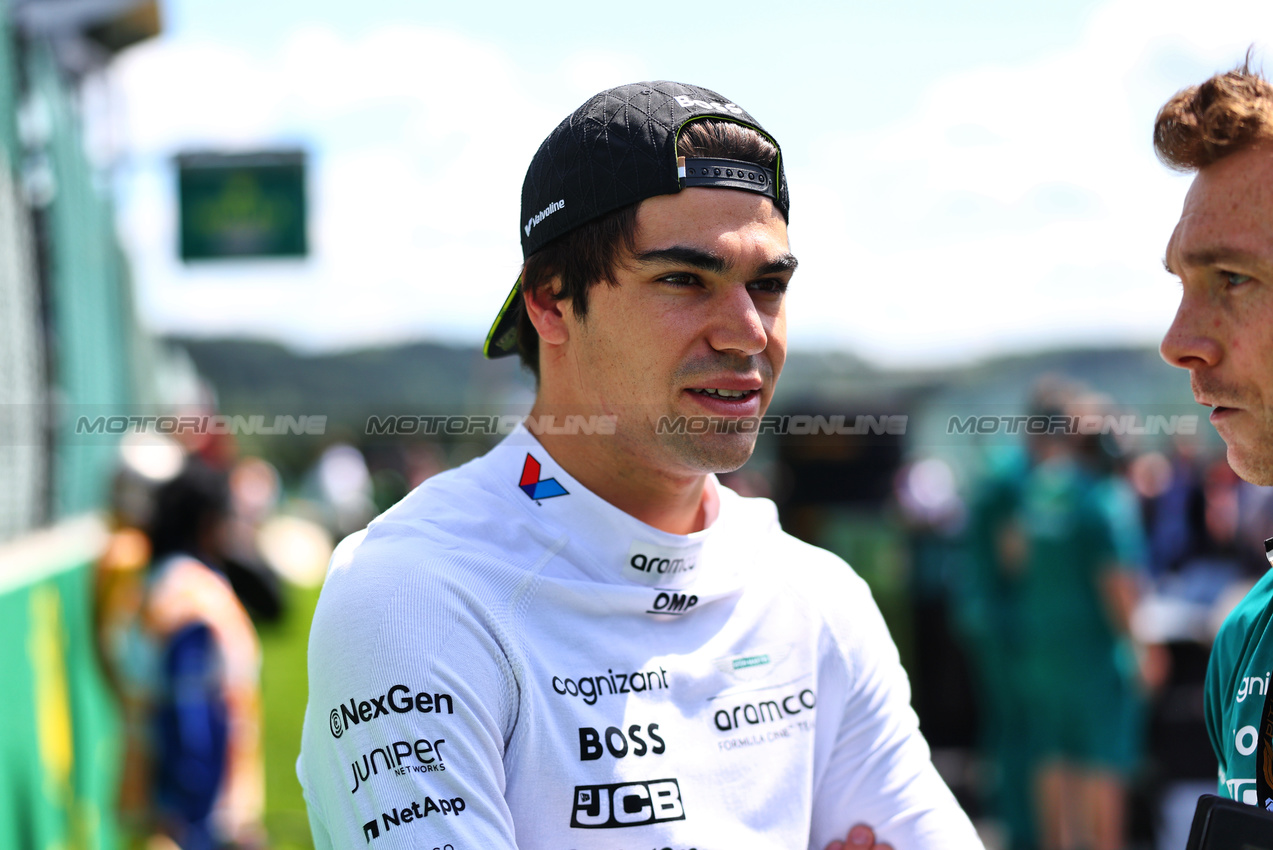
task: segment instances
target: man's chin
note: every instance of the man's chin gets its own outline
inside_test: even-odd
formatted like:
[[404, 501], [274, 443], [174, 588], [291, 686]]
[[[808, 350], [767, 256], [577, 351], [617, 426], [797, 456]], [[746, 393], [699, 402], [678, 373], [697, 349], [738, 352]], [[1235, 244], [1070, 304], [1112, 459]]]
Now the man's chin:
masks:
[[1227, 460], [1229, 465], [1238, 476], [1249, 483], [1262, 486], [1273, 485], [1273, 439], [1255, 449], [1235, 443], [1229, 443], [1227, 451]]
[[756, 438], [755, 433], [693, 434], [670, 435], [668, 444], [683, 464], [699, 473], [720, 473], [731, 472], [743, 466], [750, 458], [754, 450]]

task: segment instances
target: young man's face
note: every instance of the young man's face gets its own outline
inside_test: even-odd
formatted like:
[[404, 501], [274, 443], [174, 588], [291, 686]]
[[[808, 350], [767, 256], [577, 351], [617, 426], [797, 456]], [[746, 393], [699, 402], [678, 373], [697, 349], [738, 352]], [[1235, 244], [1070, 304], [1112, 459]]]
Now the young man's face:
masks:
[[[617, 286], [598, 284], [589, 291], [587, 318], [580, 322], [569, 309], [564, 310], [570, 333], [563, 389], [583, 409], [618, 416], [614, 440], [618, 464], [678, 475], [731, 470], [743, 465], [752, 451], [756, 435], [728, 427], [718, 434], [718, 425], [764, 414], [785, 359], [786, 334], [784, 292], [796, 265], [789, 251], [785, 221], [769, 199], [755, 193], [717, 188], [688, 188], [676, 194], [649, 198], [638, 207], [635, 252], [621, 255], [614, 275]], [[683, 417], [713, 417], [707, 434], [658, 434], [658, 423]]]
[[1201, 170], [1187, 194], [1182, 215], [1168, 246], [1166, 260], [1169, 270], [1181, 277], [1183, 292], [1178, 312], [1160, 347], [1163, 358], [1173, 365], [1189, 369], [1195, 399], [1213, 408], [1211, 420], [1228, 446], [1228, 463], [1243, 478], [1256, 484], [1273, 484], [1273, 147], [1261, 146], [1235, 153]]

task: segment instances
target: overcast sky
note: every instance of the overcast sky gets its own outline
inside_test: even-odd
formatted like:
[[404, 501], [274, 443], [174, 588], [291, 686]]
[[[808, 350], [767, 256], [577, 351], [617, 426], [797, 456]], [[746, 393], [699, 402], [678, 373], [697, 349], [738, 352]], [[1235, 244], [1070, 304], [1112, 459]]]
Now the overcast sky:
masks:
[[[1140, 0], [1051, 2], [928, 0], [693, 4], [692, 9], [607, 3], [421, 3], [416, 0], [308, 0], [305, 4], [231, 0], [166, 0], [163, 37], [130, 50], [115, 63], [109, 86], [122, 236], [132, 258], [142, 318], [158, 332], [266, 337], [312, 351], [426, 338], [478, 344], [517, 273], [520, 184], [531, 154], [552, 127], [596, 90], [639, 79], [678, 79], [715, 89], [750, 110], [781, 142], [791, 187], [791, 241], [802, 264], [789, 293], [790, 346], [797, 349], [840, 348], [892, 366], [934, 364], [1070, 343], [1156, 343], [1174, 313], [1180, 286], [1162, 270], [1161, 257], [1190, 178], [1170, 173], [1153, 157], [1149, 134], [1156, 110], [1175, 91], [1236, 63], [1251, 42], [1273, 61], [1273, 5], [1265, 0], [1208, 3]], [[182, 266], [176, 257], [174, 153], [192, 149], [241, 149], [300, 144], [312, 153], [311, 257], [308, 261]]]

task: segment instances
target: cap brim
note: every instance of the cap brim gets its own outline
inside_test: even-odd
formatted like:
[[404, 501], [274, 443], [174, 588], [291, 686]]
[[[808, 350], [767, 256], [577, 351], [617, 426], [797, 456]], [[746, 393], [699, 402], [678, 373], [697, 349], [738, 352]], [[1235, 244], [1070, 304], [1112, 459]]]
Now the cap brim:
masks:
[[495, 359], [516, 353], [518, 332], [516, 304], [519, 297], [522, 279], [519, 275], [489, 331], [483, 346], [483, 352], [486, 358]]

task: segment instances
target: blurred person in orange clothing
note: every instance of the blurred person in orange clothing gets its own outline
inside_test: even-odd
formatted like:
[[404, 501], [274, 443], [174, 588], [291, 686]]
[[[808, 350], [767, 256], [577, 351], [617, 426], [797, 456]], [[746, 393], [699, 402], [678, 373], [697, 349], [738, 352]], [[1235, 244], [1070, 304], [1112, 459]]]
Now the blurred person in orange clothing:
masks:
[[225, 847], [260, 847], [265, 843], [261, 822], [264, 799], [264, 776], [261, 746], [259, 683], [261, 653], [252, 621], [218, 566], [229, 508], [228, 477], [191, 456], [178, 474], [157, 489], [148, 526], [151, 557], [135, 619], [123, 639], [115, 642], [112, 661], [122, 694], [127, 733], [121, 800], [125, 816], [141, 834], [164, 835], [185, 850]]

